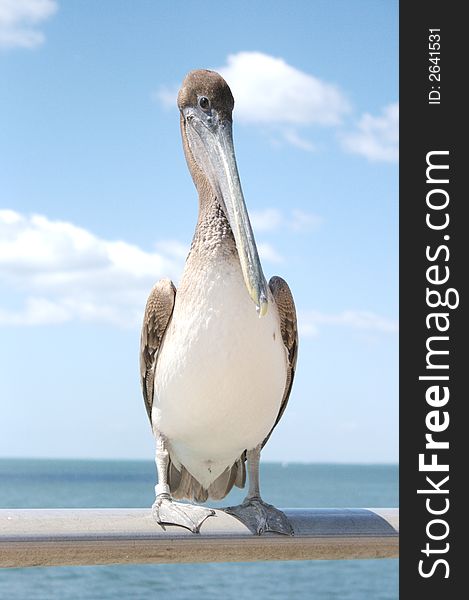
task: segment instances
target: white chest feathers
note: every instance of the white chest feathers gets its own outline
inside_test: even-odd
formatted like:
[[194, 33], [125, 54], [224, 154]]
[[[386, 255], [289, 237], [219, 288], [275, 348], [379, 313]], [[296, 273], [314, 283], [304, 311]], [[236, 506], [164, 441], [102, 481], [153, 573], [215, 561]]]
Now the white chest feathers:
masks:
[[283, 343], [277, 310], [271, 298], [267, 315], [259, 319], [255, 306], [249, 296], [238, 264], [233, 261], [220, 273], [218, 269], [205, 268], [198, 273], [190, 287], [183, 286], [188, 291], [177, 296], [172, 319], [160, 350], [155, 373], [155, 392], [152, 417], [155, 429], [164, 435], [168, 441], [171, 457], [176, 466], [182, 464], [201, 482], [209, 483], [237, 460], [244, 450], [253, 448], [264, 440], [272, 428], [278, 415], [287, 380], [287, 353]]

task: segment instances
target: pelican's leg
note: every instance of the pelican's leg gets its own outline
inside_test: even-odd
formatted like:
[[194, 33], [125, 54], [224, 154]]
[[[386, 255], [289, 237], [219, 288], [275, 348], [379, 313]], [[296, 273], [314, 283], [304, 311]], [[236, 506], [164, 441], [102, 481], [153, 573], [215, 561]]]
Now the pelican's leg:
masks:
[[293, 530], [286, 516], [283, 512], [271, 505], [266, 503], [260, 497], [259, 470], [261, 444], [255, 448], [247, 452], [247, 462], [249, 478], [249, 488], [247, 496], [241, 505], [225, 509], [226, 512], [236, 517], [254, 533], [260, 535], [265, 532], [274, 532], [289, 535], [293, 535]]
[[156, 455], [155, 459], [158, 477], [158, 482], [155, 488], [156, 499], [152, 507], [152, 514], [156, 521], [164, 528], [164, 525], [178, 525], [189, 529], [194, 533], [198, 533], [203, 522], [210, 516], [216, 515], [214, 510], [194, 505], [175, 502], [172, 500], [168, 480], [169, 453], [166, 447], [165, 441], [163, 436], [157, 435], [156, 451]]

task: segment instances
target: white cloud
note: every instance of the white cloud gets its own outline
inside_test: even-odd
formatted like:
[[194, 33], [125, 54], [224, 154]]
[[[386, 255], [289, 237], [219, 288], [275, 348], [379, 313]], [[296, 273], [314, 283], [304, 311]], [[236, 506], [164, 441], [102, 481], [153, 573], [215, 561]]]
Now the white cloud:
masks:
[[67, 222], [53, 221], [41, 215], [25, 216], [10, 210], [0, 210], [0, 280], [6, 288], [27, 295], [22, 311], [0, 308], [0, 324], [22, 324], [27, 325], [64, 322], [75, 319], [133, 326], [140, 321], [146, 298], [154, 282], [160, 277], [167, 276], [177, 279], [183, 264], [181, 245], [173, 241], [159, 244], [159, 252], [148, 252], [132, 244], [122, 241], [112, 241], [101, 239], [84, 229]]
[[288, 215], [276, 208], [265, 208], [267, 209], [255, 210], [250, 211], [250, 218], [253, 228], [256, 233], [277, 231], [282, 228], [285, 228], [295, 232], [307, 232], [315, 229], [323, 222], [320, 216], [298, 209], [292, 209]]
[[290, 65], [285, 60], [259, 52], [240, 52], [228, 56], [226, 65], [217, 69], [231, 87], [235, 100], [235, 115], [238, 120], [250, 123], [256, 123], [290, 125], [310, 124], [337, 125], [349, 108], [347, 100], [337, 86], [323, 81]]
[[0, 0], [0, 47], [12, 47], [33, 48], [40, 45], [44, 42], [44, 34], [36, 28], [41, 24], [41, 23], [52, 16], [57, 11], [58, 7], [56, 0]]
[[345, 149], [350, 152], [362, 155], [372, 161], [398, 162], [399, 126], [399, 103], [393, 103], [383, 108], [381, 116], [374, 116], [366, 113], [360, 118], [355, 131], [342, 135], [342, 144]]
[[343, 326], [358, 330], [382, 333], [394, 333], [398, 332], [398, 321], [381, 316], [369, 311], [348, 310], [335, 314], [322, 313], [318, 311], [311, 310], [309, 311], [300, 311], [298, 316], [299, 320], [299, 329], [302, 335], [307, 336], [314, 336], [318, 334], [321, 325]]

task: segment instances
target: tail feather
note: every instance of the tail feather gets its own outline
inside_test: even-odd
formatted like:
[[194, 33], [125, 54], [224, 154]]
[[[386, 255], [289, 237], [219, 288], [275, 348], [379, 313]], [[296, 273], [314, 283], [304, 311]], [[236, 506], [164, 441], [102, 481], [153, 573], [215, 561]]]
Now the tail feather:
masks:
[[237, 470], [235, 482], [235, 485], [240, 488], [244, 488], [246, 481], [246, 469], [245, 464], [246, 458], [246, 454], [245, 452], [239, 460], [234, 465], [237, 466]]
[[208, 490], [205, 490], [199, 482], [181, 465], [179, 484], [173, 488], [170, 481], [169, 483], [172, 496], [176, 499], [180, 499], [185, 498], [200, 503], [205, 502], [208, 498]]
[[234, 485], [240, 488], [244, 487], [246, 479], [245, 457], [244, 455], [228, 468], [206, 489], [191, 475], [183, 465], [178, 469], [171, 460], [168, 469], [168, 481], [172, 496], [176, 499], [186, 499], [201, 503], [205, 502], [209, 498], [217, 500], [221, 500], [230, 492]]
[[208, 491], [208, 496], [216, 500], [220, 500], [225, 497], [232, 488], [234, 484], [236, 477], [236, 473], [237, 469], [236, 464], [232, 467], [227, 469], [209, 486]]

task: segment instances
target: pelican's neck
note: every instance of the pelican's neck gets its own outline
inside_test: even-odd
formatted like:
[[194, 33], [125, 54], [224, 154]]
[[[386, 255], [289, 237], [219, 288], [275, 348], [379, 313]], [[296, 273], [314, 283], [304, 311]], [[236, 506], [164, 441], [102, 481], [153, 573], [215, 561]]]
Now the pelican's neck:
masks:
[[236, 250], [236, 246], [233, 234], [229, 223], [220, 204], [213, 193], [203, 195], [199, 193], [199, 210], [197, 223], [192, 242], [190, 256], [196, 257], [200, 260], [204, 260], [211, 256], [217, 256], [221, 255], [230, 256], [235, 255], [237, 260], [239, 261]]

